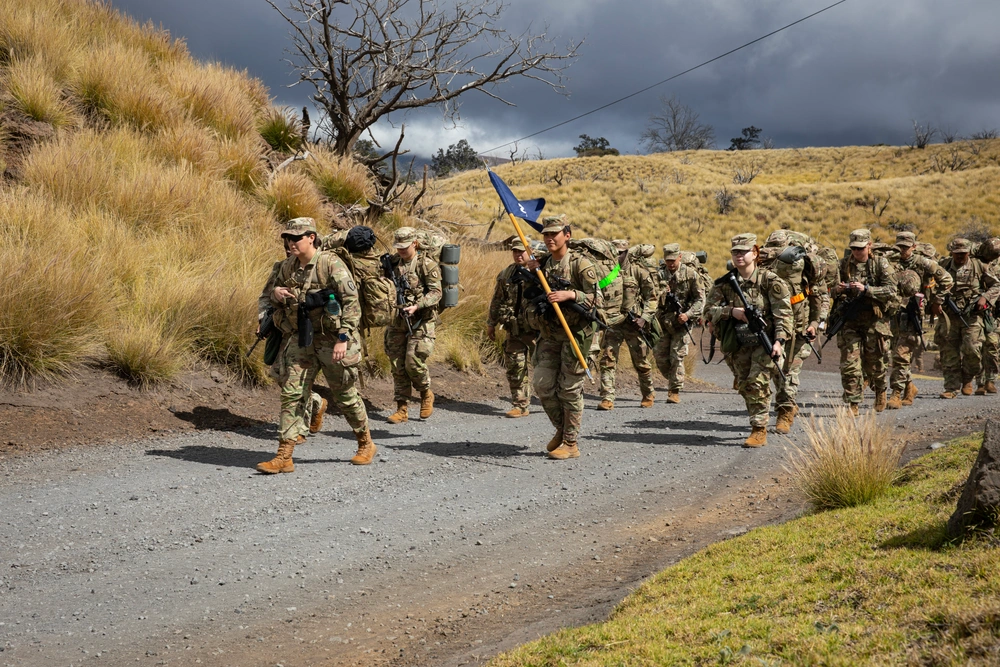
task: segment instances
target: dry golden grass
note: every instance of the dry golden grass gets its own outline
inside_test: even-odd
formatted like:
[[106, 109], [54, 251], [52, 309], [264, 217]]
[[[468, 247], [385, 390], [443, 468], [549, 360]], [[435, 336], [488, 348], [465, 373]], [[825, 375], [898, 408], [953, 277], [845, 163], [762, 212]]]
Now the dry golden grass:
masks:
[[263, 201], [278, 221], [283, 222], [300, 217], [311, 217], [320, 221], [327, 217], [327, 211], [323, 197], [316, 185], [304, 174], [288, 169], [277, 174], [263, 192]]
[[239, 189], [249, 193], [255, 192], [267, 182], [268, 174], [265, 152], [266, 146], [259, 136], [252, 134], [244, 134], [235, 139], [223, 139], [217, 143], [217, 159], [225, 177], [234, 183]]
[[305, 162], [304, 170], [322, 194], [330, 201], [346, 205], [365, 205], [368, 196], [375, 193], [370, 172], [362, 165], [352, 159], [341, 157], [322, 147], [315, 147], [311, 152], [311, 158]]
[[78, 115], [72, 105], [63, 97], [61, 89], [56, 79], [49, 72], [44, 61], [40, 57], [34, 56], [29, 58], [14, 60], [7, 68], [0, 79], [0, 85], [13, 99], [14, 106], [27, 116], [34, 120], [51, 124], [54, 128], [59, 129], [74, 125], [79, 122]]
[[257, 101], [247, 95], [247, 86], [241, 79], [249, 78], [245, 72], [239, 73], [216, 64], [202, 64], [189, 61], [182, 61], [161, 74], [172, 97], [179, 99], [191, 115], [215, 130], [224, 138], [232, 140], [256, 131], [257, 114], [262, 110], [256, 106]]
[[282, 153], [292, 153], [302, 148], [302, 128], [293, 109], [285, 107], [271, 109], [263, 113], [258, 122], [257, 129], [264, 141], [275, 151]]

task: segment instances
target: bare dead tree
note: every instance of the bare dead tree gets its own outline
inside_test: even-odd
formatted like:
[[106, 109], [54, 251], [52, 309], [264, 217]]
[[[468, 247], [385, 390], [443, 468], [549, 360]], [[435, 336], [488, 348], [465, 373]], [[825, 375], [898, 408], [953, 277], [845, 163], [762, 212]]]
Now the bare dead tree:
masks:
[[762, 172], [765, 165], [765, 161], [755, 157], [751, 157], [742, 161], [734, 167], [733, 183], [739, 185], [748, 184]]
[[728, 214], [732, 209], [739, 195], [737, 192], [729, 191], [727, 187], [724, 186], [715, 193], [715, 198], [718, 212], [723, 215]]
[[642, 133], [641, 140], [651, 152], [663, 152], [705, 149], [711, 148], [716, 144], [713, 126], [699, 122], [699, 114], [688, 106], [682, 103], [675, 97], [661, 97], [661, 110], [650, 117], [649, 125]]
[[909, 144], [910, 148], [924, 149], [938, 132], [937, 128], [933, 128], [930, 124], [922, 125], [913, 119], [913, 138]]
[[[368, 128], [391, 114], [434, 105], [440, 106], [446, 118], [454, 122], [459, 116], [459, 96], [475, 90], [513, 107], [513, 103], [498, 94], [497, 85], [520, 76], [542, 82], [563, 93], [562, 71], [576, 55], [580, 42], [558, 51], [544, 32], [515, 34], [502, 27], [505, 7], [502, 0], [454, 0], [443, 7], [430, 0], [265, 0], [290, 25], [289, 63], [300, 80], [314, 88], [312, 99], [324, 114], [320, 124], [335, 152], [345, 156]], [[388, 154], [370, 159], [372, 163], [390, 158]]]
[[994, 129], [985, 129], [972, 133], [969, 138], [977, 141], [997, 139], [1000, 134], [997, 129], [993, 128]]

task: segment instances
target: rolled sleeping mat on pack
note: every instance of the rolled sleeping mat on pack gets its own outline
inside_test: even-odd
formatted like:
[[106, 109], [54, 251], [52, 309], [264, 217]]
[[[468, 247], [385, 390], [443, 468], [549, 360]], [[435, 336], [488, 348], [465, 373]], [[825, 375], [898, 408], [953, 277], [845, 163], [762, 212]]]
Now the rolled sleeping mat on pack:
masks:
[[441, 302], [443, 309], [457, 306], [459, 298], [459, 276], [460, 246], [455, 244], [445, 244], [441, 250], [440, 256], [443, 294]]

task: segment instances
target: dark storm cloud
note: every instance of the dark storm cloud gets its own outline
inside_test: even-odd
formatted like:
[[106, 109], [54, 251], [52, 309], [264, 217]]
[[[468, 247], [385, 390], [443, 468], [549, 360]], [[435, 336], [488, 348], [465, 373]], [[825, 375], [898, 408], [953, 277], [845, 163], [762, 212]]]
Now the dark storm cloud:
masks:
[[[1000, 25], [1000, 4], [994, 0], [896, 0], [892, 2], [851, 1], [752, 47], [621, 104], [519, 144], [533, 153], [538, 148], [548, 157], [569, 154], [579, 135], [604, 136], [624, 152], [640, 151], [639, 136], [662, 95], [676, 95], [715, 127], [720, 148], [749, 124], [757, 125], [780, 146], [904, 143], [909, 137], [912, 118], [963, 134], [1000, 125], [1000, 40], [995, 39], [995, 26]], [[545, 26], [558, 45], [586, 37], [579, 58], [567, 72], [570, 96], [565, 98], [530, 80], [504, 86], [500, 92], [518, 104], [513, 110], [475, 92], [464, 99], [460, 126], [447, 127], [436, 109], [408, 115], [407, 142], [415, 152], [425, 154], [466, 137], [479, 151], [528, 134], [659, 81], [823, 7], [829, 1], [747, 0], [511, 0], [504, 22], [516, 33], [531, 23], [536, 31]], [[248, 69], [266, 82], [279, 102], [301, 107], [308, 97], [306, 88], [283, 88], [291, 80], [283, 54], [288, 32], [281, 19], [260, 0], [157, 0], [113, 0], [114, 4], [141, 20], [151, 19], [186, 39], [194, 55]], [[387, 140], [395, 130], [383, 126], [375, 136]]]

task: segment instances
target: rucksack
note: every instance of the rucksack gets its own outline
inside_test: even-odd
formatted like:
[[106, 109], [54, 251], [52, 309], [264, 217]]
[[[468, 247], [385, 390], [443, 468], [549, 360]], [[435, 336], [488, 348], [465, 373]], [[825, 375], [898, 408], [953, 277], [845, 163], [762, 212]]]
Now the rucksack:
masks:
[[416, 235], [418, 252], [434, 260], [438, 265], [441, 271], [442, 289], [442, 297], [436, 306], [439, 313], [445, 309], [456, 306], [458, 302], [459, 282], [458, 266], [460, 259], [460, 246], [451, 243], [441, 234], [426, 230], [419, 230]]
[[[383, 274], [378, 254], [375, 250], [374, 243], [353, 244], [354, 253], [344, 245], [348, 238], [349, 232], [338, 232], [325, 238], [320, 249], [335, 253], [344, 261], [352, 275], [357, 288], [362, 314], [359, 329], [368, 329], [387, 326], [391, 322], [396, 301], [396, 293], [395, 284]], [[375, 235], [367, 228], [361, 228], [370, 232], [358, 236], [368, 237], [373, 240]]]
[[619, 252], [611, 242], [603, 239], [590, 238], [576, 239], [570, 238], [569, 245], [571, 251], [581, 254], [593, 263], [597, 271], [598, 283], [601, 290], [604, 304], [603, 313], [599, 313], [610, 327], [624, 321], [625, 315], [621, 313], [623, 298], [623, 283], [620, 273], [621, 268], [618, 261]]

